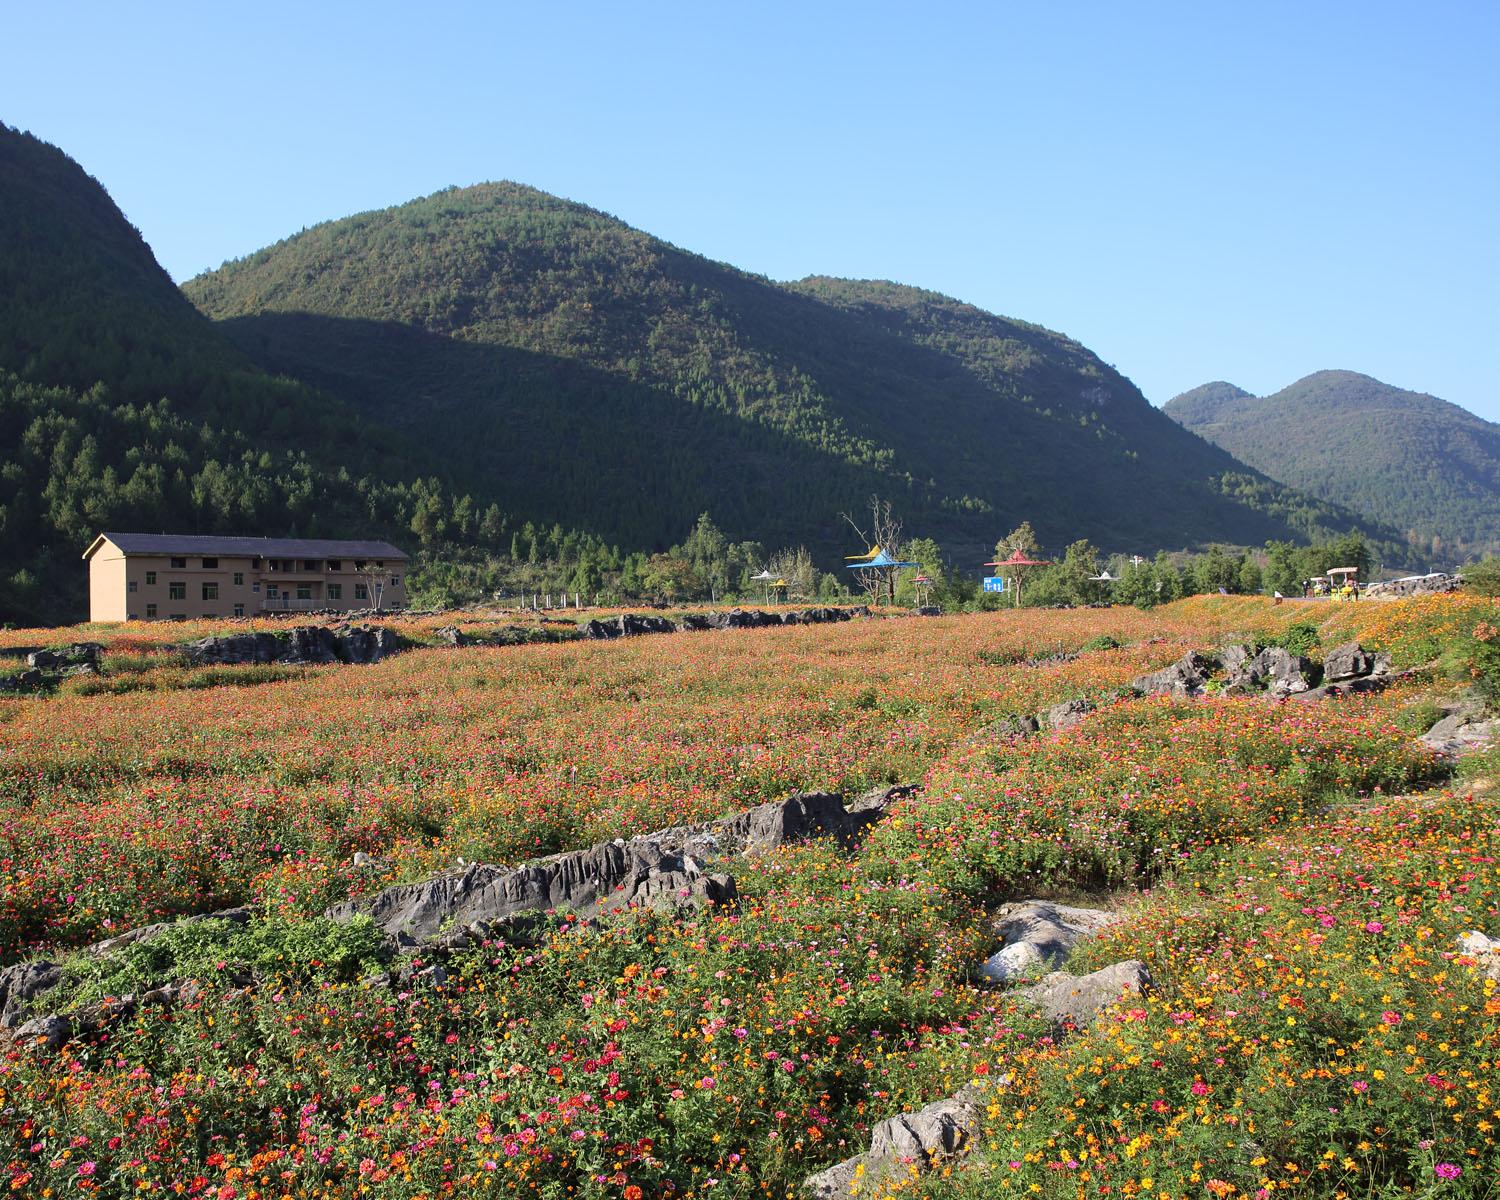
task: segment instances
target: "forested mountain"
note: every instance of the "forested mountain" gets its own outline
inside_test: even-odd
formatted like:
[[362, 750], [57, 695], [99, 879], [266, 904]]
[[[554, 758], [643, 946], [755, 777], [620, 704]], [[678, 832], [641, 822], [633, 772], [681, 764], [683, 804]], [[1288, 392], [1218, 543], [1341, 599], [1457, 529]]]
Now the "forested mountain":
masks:
[[[86, 575], [79, 554], [102, 528], [321, 536], [383, 535], [410, 543], [413, 523], [439, 509], [446, 518], [456, 500], [445, 488], [439, 449], [375, 427], [342, 403], [299, 382], [273, 377], [245, 356], [187, 301], [98, 183], [57, 148], [0, 124], [0, 442], [0, 620], [61, 621], [86, 616]], [[476, 533], [486, 514], [496, 542], [512, 534], [481, 488], [467, 501]]]
[[1413, 562], [1447, 561], [1500, 550], [1500, 427], [1434, 396], [1395, 387], [1351, 371], [1323, 371], [1310, 375], [1271, 396], [1257, 398], [1229, 383], [1211, 383], [1175, 397], [1163, 409], [1172, 418], [1270, 476], [1303, 491], [1357, 510], [1405, 535]]
[[1350, 528], [1356, 517], [1267, 480], [1153, 411], [1130, 382], [1067, 337], [909, 287], [821, 278], [783, 286], [677, 249], [601, 213], [513, 184], [482, 184], [317, 227], [189, 283], [187, 301], [101, 187], [59, 149], [0, 127], [0, 620], [76, 618], [86, 598], [79, 553], [99, 528], [388, 537], [432, 557], [463, 550], [569, 564], [577, 587], [624, 566], [624, 550], [665, 550], [710, 512], [733, 544], [807, 545], [830, 566], [852, 537], [840, 518], [878, 494], [894, 502], [910, 533], [937, 538], [957, 561], [977, 565], [1002, 531], [1029, 517], [1049, 545], [1089, 536], [1108, 549], [1247, 542]]
[[627, 545], [663, 546], [706, 508], [731, 537], [807, 543], [829, 557], [850, 537], [838, 518], [876, 492], [895, 500], [908, 525], [977, 564], [1001, 532], [1028, 516], [1050, 544], [1086, 535], [1109, 547], [1181, 546], [1215, 540], [1245, 543], [1351, 525], [1357, 518], [1273, 484], [1160, 416], [1126, 378], [1062, 335], [911, 287], [816, 278], [783, 286], [681, 250], [592, 209], [512, 183], [446, 190], [402, 206], [323, 224], [189, 282], [185, 292], [256, 361], [336, 394], [363, 413], [423, 444], [440, 443], [459, 477], [498, 489], [503, 508], [587, 527]]

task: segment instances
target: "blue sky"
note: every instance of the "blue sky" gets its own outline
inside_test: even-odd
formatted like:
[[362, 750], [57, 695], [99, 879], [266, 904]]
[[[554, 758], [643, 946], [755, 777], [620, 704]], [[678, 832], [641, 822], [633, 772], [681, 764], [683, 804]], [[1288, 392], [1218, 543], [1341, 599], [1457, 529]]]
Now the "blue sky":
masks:
[[449, 185], [510, 178], [595, 206], [683, 247], [780, 280], [815, 273], [900, 280], [1069, 333], [1130, 376], [1154, 402], [1216, 377], [1264, 394], [1318, 368], [1344, 367], [1433, 393], [1500, 421], [1493, 369], [1500, 272], [1500, 3], [1356, 3], [889, 3], [629, 4], [281, 4], [36, 4], [10, 5], [0, 40], [0, 119], [60, 145], [101, 181], [179, 281], [322, 220], [399, 202]]

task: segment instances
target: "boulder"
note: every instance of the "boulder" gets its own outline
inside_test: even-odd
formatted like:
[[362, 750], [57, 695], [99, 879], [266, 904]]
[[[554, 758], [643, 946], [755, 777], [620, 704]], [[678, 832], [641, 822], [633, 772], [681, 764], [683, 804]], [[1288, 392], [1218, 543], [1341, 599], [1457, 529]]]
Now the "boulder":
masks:
[[926, 617], [937, 617], [943, 615], [942, 607], [934, 605], [918, 606], [914, 611], [917, 616]]
[[1047, 961], [1053, 964], [1059, 963], [1081, 939], [1095, 934], [1120, 920], [1120, 915], [1103, 910], [1078, 907], [1037, 900], [1029, 900], [1004, 904], [996, 911], [993, 929], [1007, 943], [1027, 943], [1033, 945]]
[[79, 642], [57, 649], [46, 649], [32, 652], [27, 655], [28, 666], [43, 671], [61, 671], [82, 667], [97, 673], [100, 657], [104, 650], [103, 644], [92, 642]]
[[140, 927], [91, 944], [84, 948], [84, 952], [94, 957], [106, 957], [132, 945], [148, 941], [160, 935], [175, 924], [190, 924], [210, 920], [218, 920], [237, 925], [243, 925], [250, 920], [251, 912], [249, 908], [241, 906], [207, 913], [186, 915], [174, 921], [159, 922]]
[[1062, 971], [1052, 973], [1036, 983], [1018, 990], [1015, 994], [1035, 1004], [1045, 1017], [1064, 1027], [1081, 1028], [1090, 1024], [1105, 1009], [1127, 996], [1143, 995], [1152, 989], [1151, 976], [1144, 962], [1128, 959], [1081, 977]]
[[1453, 592], [1459, 590], [1463, 582], [1462, 576], [1450, 573], [1436, 572], [1431, 574], [1369, 584], [1362, 590], [1365, 597], [1379, 599], [1392, 599], [1415, 595]]
[[1021, 941], [1005, 946], [984, 962], [979, 969], [980, 977], [993, 983], [1008, 983], [1023, 979], [1035, 979], [1045, 972], [1048, 965], [1039, 949], [1030, 942]]
[[11, 676], [0, 678], [0, 693], [13, 694], [21, 694], [41, 687], [45, 681], [42, 671], [32, 668]]
[[884, 1194], [883, 1183], [906, 1180], [912, 1173], [924, 1174], [967, 1149], [976, 1129], [981, 1097], [977, 1089], [968, 1086], [954, 1096], [934, 1102], [913, 1113], [900, 1114], [879, 1122], [872, 1130], [870, 1149], [806, 1179], [802, 1189], [815, 1200], [847, 1200], [850, 1196]]
[[1038, 715], [1038, 724], [1042, 727], [1054, 732], [1060, 732], [1073, 728], [1082, 722], [1096, 707], [1095, 703], [1088, 699], [1076, 699], [1055, 705]]
[[29, 1020], [15, 1029], [12, 1036], [15, 1043], [27, 1043], [44, 1042], [47, 1049], [54, 1051], [62, 1048], [72, 1037], [73, 1027], [68, 1018], [56, 1015], [46, 1015]]
[[[1323, 678], [1325, 683], [1336, 683], [1368, 676], [1375, 673], [1378, 662], [1377, 655], [1365, 650], [1358, 642], [1349, 642], [1336, 647], [1326, 653], [1323, 664]], [[1388, 670], [1388, 658], [1386, 664]]]
[[607, 639], [676, 632], [677, 628], [672, 621], [662, 617], [625, 613], [612, 618], [591, 620], [582, 626], [583, 637], [593, 639]]
[[638, 843], [615, 842], [541, 860], [512, 869], [476, 864], [417, 883], [391, 886], [371, 896], [334, 905], [325, 915], [345, 922], [360, 913], [368, 913], [382, 930], [404, 944], [432, 941], [450, 922], [462, 925], [490, 922], [523, 912], [564, 909], [583, 915], [599, 915], [640, 902], [654, 907], [693, 907], [730, 903], [735, 897], [734, 881], [728, 875], [704, 873], [691, 858]]
[[62, 965], [48, 961], [14, 963], [0, 971], [0, 1027], [10, 1028], [20, 1025], [30, 1016], [35, 1000], [61, 983], [63, 976]]
[[342, 627], [336, 631], [323, 626], [299, 626], [281, 633], [259, 632], [203, 638], [179, 647], [180, 652], [190, 665], [286, 664], [307, 665], [336, 663], [369, 664], [399, 653], [404, 647], [404, 641], [389, 628], [358, 625]]
[[1195, 651], [1191, 651], [1176, 662], [1159, 671], [1137, 677], [1128, 686], [1138, 695], [1171, 695], [1187, 697], [1197, 696], [1203, 691], [1208, 681], [1209, 674], [1216, 666], [1213, 660]]
[[1500, 938], [1491, 938], [1477, 930], [1464, 933], [1458, 939], [1460, 956], [1473, 959], [1475, 966], [1488, 978], [1500, 982]]
[[445, 626], [436, 630], [435, 635], [440, 641], [451, 646], [460, 647], [469, 644], [469, 638], [456, 626]]
[[[1270, 646], [1261, 650], [1245, 667], [1245, 676], [1253, 686], [1265, 688], [1272, 696], [1283, 697], [1306, 691], [1311, 687], [1312, 664], [1307, 658], [1293, 654], [1282, 647]], [[1235, 679], [1229, 686], [1239, 682]]]

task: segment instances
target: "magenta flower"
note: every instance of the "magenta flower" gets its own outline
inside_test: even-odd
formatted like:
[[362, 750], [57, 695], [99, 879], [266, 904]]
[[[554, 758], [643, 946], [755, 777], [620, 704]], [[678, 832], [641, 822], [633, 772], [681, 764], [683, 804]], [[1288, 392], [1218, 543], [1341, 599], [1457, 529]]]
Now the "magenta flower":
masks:
[[1458, 1178], [1462, 1173], [1462, 1168], [1455, 1164], [1445, 1162], [1436, 1164], [1435, 1168], [1435, 1172], [1439, 1178], [1446, 1180], [1450, 1180]]

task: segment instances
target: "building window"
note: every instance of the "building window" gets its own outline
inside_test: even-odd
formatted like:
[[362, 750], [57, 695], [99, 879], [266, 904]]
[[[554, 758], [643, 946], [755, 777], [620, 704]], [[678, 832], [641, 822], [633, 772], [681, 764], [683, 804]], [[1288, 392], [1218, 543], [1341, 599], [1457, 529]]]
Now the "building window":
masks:
[[244, 582], [244, 576], [243, 572], [235, 572], [233, 575], [233, 582], [235, 586], [243, 586]]
[[342, 584], [336, 583], [331, 583], [327, 585], [327, 595], [330, 600], [341, 600], [342, 596]]
[[354, 563], [354, 569], [358, 571], [364, 570], [366, 566], [366, 562], [363, 560], [356, 560]]
[[157, 584], [156, 571], [147, 571], [145, 574], [145, 582], [148, 586]]
[[218, 561], [217, 557], [204, 557], [201, 561], [203, 569], [217, 569], [218, 565]]
[[186, 565], [186, 557], [171, 557], [170, 562], [170, 566], [175, 569], [185, 569]]
[[208, 620], [217, 620], [217, 613], [210, 612], [204, 614], [204, 618]]
[[155, 619], [157, 615], [157, 605], [154, 603], [148, 603], [146, 606], [146, 619]]
[[312, 600], [312, 592], [311, 585], [307, 584], [300, 584], [297, 588], [297, 600]]
[[302, 560], [302, 570], [309, 572], [315, 572], [320, 570], [318, 562], [314, 560]]
[[278, 585], [267, 585], [267, 599], [277, 599], [279, 596]]
[[178, 622], [185, 622], [187, 619], [187, 615], [182, 613], [175, 613], [170, 615], [169, 619]]
[[245, 616], [245, 606], [241, 603], [236, 603], [233, 607], [233, 615], [238, 618]]
[[400, 585], [401, 581], [400, 576], [393, 575], [391, 578], [390, 583], [392, 587], [396, 587]]
[[186, 596], [186, 585], [184, 581], [175, 581], [168, 584], [170, 600], [185, 600]]
[[341, 560], [328, 560], [327, 567], [329, 571], [337, 571], [341, 570]]
[[261, 589], [261, 586], [259, 582], [252, 583], [252, 593], [259, 594]]
[[138, 584], [134, 581], [129, 581], [127, 587], [128, 593], [136, 593], [138, 589]]
[[383, 569], [384, 564], [382, 560], [376, 560], [374, 565], [378, 569]]
[[215, 600], [218, 598], [219, 586], [217, 582], [206, 582], [202, 584], [202, 599], [206, 601], [209, 600]]
[[357, 600], [368, 600], [368, 586], [362, 583], [357, 583], [355, 586], [354, 598]]

